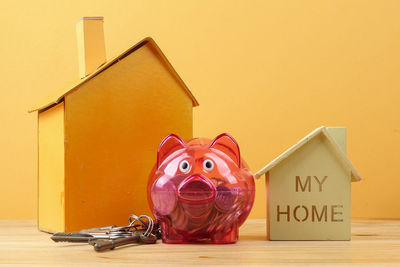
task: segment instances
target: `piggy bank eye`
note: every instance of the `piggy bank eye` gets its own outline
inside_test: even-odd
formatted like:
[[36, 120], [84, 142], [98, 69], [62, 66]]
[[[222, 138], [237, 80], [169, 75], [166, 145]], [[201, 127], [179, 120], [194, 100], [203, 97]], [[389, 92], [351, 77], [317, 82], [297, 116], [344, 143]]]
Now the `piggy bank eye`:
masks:
[[214, 162], [212, 161], [213, 160], [207, 159], [203, 162], [203, 168], [207, 171], [211, 171], [214, 167]]
[[184, 173], [187, 173], [189, 171], [190, 167], [189, 162], [187, 160], [183, 160], [180, 164], [179, 167], [180, 171]]

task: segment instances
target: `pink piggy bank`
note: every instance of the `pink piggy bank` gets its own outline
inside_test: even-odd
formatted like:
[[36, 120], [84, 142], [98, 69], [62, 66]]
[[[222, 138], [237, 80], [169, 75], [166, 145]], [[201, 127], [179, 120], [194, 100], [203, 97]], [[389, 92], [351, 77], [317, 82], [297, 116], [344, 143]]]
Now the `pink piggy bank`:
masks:
[[163, 243], [182, 243], [209, 242], [218, 244], [235, 243], [238, 238], [238, 228], [246, 219], [253, 205], [255, 193], [254, 179], [245, 162], [241, 159], [239, 147], [235, 140], [228, 134], [221, 134], [212, 141], [204, 138], [195, 138], [186, 143], [176, 135], [171, 134], [162, 141], [158, 149], [157, 162], [150, 175], [148, 183], [148, 200], [154, 215], [161, 225]]

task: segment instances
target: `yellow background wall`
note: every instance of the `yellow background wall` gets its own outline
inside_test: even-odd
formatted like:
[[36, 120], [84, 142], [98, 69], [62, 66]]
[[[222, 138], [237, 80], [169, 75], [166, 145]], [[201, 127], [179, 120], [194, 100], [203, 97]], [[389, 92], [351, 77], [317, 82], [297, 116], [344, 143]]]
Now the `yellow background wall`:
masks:
[[[197, 1], [47, 1], [15, 1], [3, 4], [0, 12], [1, 52], [0, 77], [1, 86], [0, 95], [0, 218], [32, 218], [36, 216], [37, 129], [36, 114], [26, 114], [28, 108], [67, 82], [78, 77], [77, 53], [75, 23], [82, 16], [105, 16], [106, 47], [109, 59], [146, 36], [152, 35], [199, 101], [201, 106], [194, 111], [194, 136], [213, 137], [222, 132], [230, 132], [239, 142], [243, 156], [254, 172], [319, 125], [348, 127], [348, 155], [363, 177], [363, 181], [352, 185], [352, 216], [357, 217], [400, 217], [400, 181], [398, 174], [400, 137], [400, 1]], [[256, 202], [252, 217], [265, 217], [265, 197], [264, 180], [257, 182]]]

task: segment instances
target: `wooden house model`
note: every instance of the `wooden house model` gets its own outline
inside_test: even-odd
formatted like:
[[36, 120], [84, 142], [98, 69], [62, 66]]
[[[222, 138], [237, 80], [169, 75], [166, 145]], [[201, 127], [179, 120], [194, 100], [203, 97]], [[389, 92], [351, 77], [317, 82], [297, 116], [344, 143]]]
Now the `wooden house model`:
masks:
[[192, 139], [192, 108], [199, 104], [152, 38], [146, 38], [113, 59], [106, 61], [105, 48], [102, 17], [83, 17], [77, 24], [80, 79], [73, 84], [64, 88], [29, 111], [38, 113], [38, 229], [51, 232], [66, 231], [75, 231], [96, 226], [113, 225], [126, 225], [130, 214], [151, 214], [147, 201], [146, 190], [148, 176], [155, 162], [158, 144], [167, 135], [173, 132], [185, 139]]
[[256, 174], [257, 178], [265, 174], [266, 178], [267, 200], [267, 239], [272, 240], [350, 240], [351, 232], [351, 203], [350, 198], [351, 194], [351, 182], [362, 180], [360, 176], [346, 155], [346, 128], [340, 127], [319, 127], [271, 162]]

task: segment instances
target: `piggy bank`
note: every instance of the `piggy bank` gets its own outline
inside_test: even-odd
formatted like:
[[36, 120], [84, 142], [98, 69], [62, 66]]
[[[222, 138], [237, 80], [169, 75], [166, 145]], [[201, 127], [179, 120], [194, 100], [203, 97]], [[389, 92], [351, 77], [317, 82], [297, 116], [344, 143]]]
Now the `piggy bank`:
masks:
[[171, 134], [162, 141], [158, 149], [156, 164], [151, 172], [148, 183], [148, 200], [153, 213], [160, 224], [163, 243], [194, 243], [201, 242], [223, 244], [236, 242], [238, 238], [238, 228], [246, 219], [253, 205], [255, 193], [254, 179], [245, 162], [241, 159], [239, 147], [235, 140], [228, 134], [221, 134], [213, 140], [198, 138], [192, 139], [186, 143], [176, 135]]

